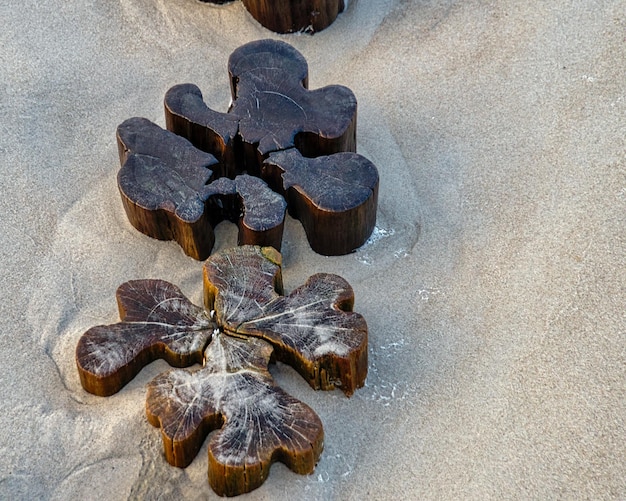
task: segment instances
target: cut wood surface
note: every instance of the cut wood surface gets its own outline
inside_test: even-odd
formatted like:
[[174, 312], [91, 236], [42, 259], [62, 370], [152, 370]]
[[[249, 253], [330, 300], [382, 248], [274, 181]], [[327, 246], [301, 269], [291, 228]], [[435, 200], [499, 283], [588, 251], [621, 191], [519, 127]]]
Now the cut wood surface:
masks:
[[[261, 40], [248, 43], [235, 50], [229, 58], [228, 69], [231, 84], [232, 104], [228, 113], [219, 113], [208, 108], [202, 99], [201, 91], [194, 84], [181, 84], [170, 89], [165, 96], [166, 123], [171, 131], [188, 139], [197, 147], [214, 154], [219, 158], [234, 159], [238, 162], [237, 170], [258, 174], [263, 160], [271, 152], [296, 147], [306, 156], [316, 156], [356, 150], [356, 131], [357, 101], [351, 90], [344, 86], [333, 85], [311, 91], [307, 89], [308, 81], [308, 65], [303, 56], [289, 44], [275, 40]], [[238, 141], [226, 141], [232, 133], [232, 123], [229, 114], [238, 120]], [[231, 144], [235, 151], [222, 151]]]
[[206, 259], [212, 250], [215, 239], [213, 228], [221, 221], [230, 220], [239, 226], [239, 244], [272, 245], [278, 250], [281, 246], [286, 204], [282, 196], [274, 192], [260, 179], [245, 175], [238, 176], [233, 180], [221, 177], [208, 184], [215, 176], [211, 166], [219, 173], [219, 167], [214, 157], [194, 147], [189, 141], [142, 118], [132, 118], [119, 125], [117, 135], [122, 167], [118, 175], [118, 185], [127, 215], [132, 225], [143, 233], [155, 238], [176, 240], [187, 254], [198, 260]]
[[264, 180], [287, 199], [290, 214], [301, 221], [312, 249], [320, 254], [329, 255], [337, 255], [346, 254], [353, 251], [365, 243], [375, 228], [378, 193], [379, 177], [376, 167], [364, 157], [355, 153], [341, 153], [313, 158], [303, 157], [295, 148], [271, 154], [264, 164], [262, 174]]
[[275, 349], [277, 359], [294, 367], [314, 389], [328, 390], [338, 387], [348, 396], [364, 384], [367, 373], [367, 325], [362, 316], [352, 311], [354, 300], [353, 290], [343, 278], [330, 274], [315, 274], [303, 285], [286, 296], [282, 295], [280, 255], [271, 248], [243, 246], [212, 256], [204, 265], [205, 307], [215, 311], [216, 322], [227, 331], [241, 335], [259, 337], [271, 343]]
[[375, 166], [365, 158], [356, 154], [356, 98], [347, 87], [334, 85], [311, 91], [307, 90], [308, 68], [305, 58], [290, 45], [276, 40], [262, 40], [242, 45], [231, 54], [228, 65], [231, 86], [232, 104], [227, 114], [213, 111], [204, 103], [200, 89], [192, 84], [182, 84], [172, 87], [166, 94], [164, 102], [167, 126], [173, 132], [186, 138], [199, 148], [213, 154], [222, 161], [221, 171], [232, 177], [242, 172], [261, 177], [276, 191], [286, 197], [291, 215], [301, 220], [311, 246], [316, 252], [326, 255], [343, 255], [353, 251], [365, 243], [375, 227], [378, 193], [378, 173]]
[[[266, 28], [278, 33], [306, 32], [312, 34], [328, 27], [344, 9], [344, 0], [242, 0], [246, 8], [255, 19]], [[200, 0], [207, 3], [223, 4], [230, 0]]]
[[267, 368], [272, 351], [271, 345], [260, 339], [243, 339], [224, 334], [217, 334], [206, 351], [204, 368], [194, 371], [181, 369], [173, 370], [156, 377], [148, 386], [146, 405], [148, 419], [153, 425], [161, 428], [166, 458], [172, 465], [186, 467], [195, 456], [209, 432], [220, 429], [210, 437], [208, 448], [209, 462], [208, 475], [210, 484], [218, 495], [232, 496], [251, 491], [261, 485], [269, 474], [271, 463], [281, 461], [296, 473], [307, 474], [313, 471], [323, 447], [323, 428], [320, 419], [310, 407], [287, 394], [275, 384]]
[[320, 420], [313, 410], [276, 386], [267, 368], [269, 361], [275, 359], [291, 365], [316, 389], [330, 390], [338, 386], [348, 397], [364, 383], [367, 373], [367, 325], [362, 316], [353, 312], [354, 294], [349, 284], [337, 275], [315, 274], [303, 285], [285, 296], [282, 287], [281, 256], [274, 248], [245, 245], [215, 254], [208, 259], [204, 268], [205, 309], [193, 305], [176, 286], [161, 280], [136, 280], [120, 285], [117, 294], [121, 323], [90, 328], [79, 340], [76, 351], [76, 361], [83, 388], [96, 395], [107, 396], [117, 392], [149, 362], [161, 357], [174, 367], [187, 367], [202, 362], [202, 368], [195, 370], [172, 370], [158, 376], [149, 384], [146, 403], [147, 417], [151, 424], [161, 428], [165, 457], [172, 465], [183, 467], [191, 463], [210, 431], [219, 430], [209, 440], [209, 482], [218, 494], [231, 496], [250, 491], [264, 482], [274, 461], [281, 461], [298, 474], [312, 472], [323, 448], [323, 428]]
[[163, 357], [171, 366], [186, 367], [202, 361], [203, 352], [216, 326], [203, 309], [192, 304], [174, 284], [161, 280], [134, 280], [121, 285], [116, 293], [121, 322], [116, 324], [97, 326], [90, 329], [80, 338], [76, 351], [76, 361], [82, 385], [88, 392], [101, 396], [108, 396], [117, 392], [134, 377], [146, 364]]

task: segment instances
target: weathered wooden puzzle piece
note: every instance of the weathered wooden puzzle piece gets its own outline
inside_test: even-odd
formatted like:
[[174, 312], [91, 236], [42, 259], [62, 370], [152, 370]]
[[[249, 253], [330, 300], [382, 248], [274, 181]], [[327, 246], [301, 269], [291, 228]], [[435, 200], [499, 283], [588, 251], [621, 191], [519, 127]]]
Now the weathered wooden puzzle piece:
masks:
[[375, 226], [378, 194], [379, 178], [376, 167], [366, 158], [355, 153], [341, 153], [313, 158], [303, 157], [297, 149], [289, 149], [270, 154], [263, 166], [262, 177], [271, 187], [285, 197], [291, 216], [301, 221], [312, 249], [320, 254], [329, 255], [345, 254], [358, 248], [369, 238]]
[[[289, 44], [275, 40], [260, 40], [243, 45], [232, 53], [227, 64], [231, 84], [232, 104], [228, 113], [218, 113], [207, 107], [202, 98], [201, 92], [194, 84], [183, 84], [172, 87], [166, 94], [164, 102], [167, 128], [177, 134], [187, 138], [197, 147], [226, 159], [238, 162], [236, 169], [258, 174], [264, 159], [272, 152], [296, 147], [306, 156], [328, 155], [337, 152], [356, 151], [356, 129], [357, 101], [351, 90], [344, 86], [333, 85], [312, 91], [308, 90], [308, 65], [303, 56]], [[232, 117], [238, 118], [237, 140], [231, 140], [233, 133]], [[234, 153], [222, 154], [227, 145], [232, 145]]]
[[76, 351], [77, 365], [82, 385], [88, 392], [101, 396], [108, 396], [115, 393], [136, 376], [143, 367], [161, 357], [174, 367], [187, 367], [196, 363], [201, 363], [204, 350], [217, 326], [203, 309], [192, 304], [175, 285], [161, 280], [136, 280], [121, 284], [116, 294], [121, 322], [116, 324], [97, 326], [90, 329], [80, 338]]
[[156, 377], [147, 387], [146, 409], [149, 422], [161, 430], [166, 458], [174, 466], [185, 467], [194, 459], [209, 431], [220, 430], [211, 436], [208, 447], [209, 464], [208, 475], [210, 485], [218, 495], [232, 496], [248, 492], [260, 486], [269, 475], [271, 464], [278, 459], [298, 474], [312, 474], [323, 448], [323, 426], [317, 414], [307, 405], [292, 397], [275, 384], [267, 368], [273, 350], [270, 344], [260, 339], [235, 337], [218, 332], [206, 350], [204, 367], [196, 371], [175, 369]]
[[239, 244], [271, 245], [280, 250], [286, 206], [284, 199], [272, 190], [260, 179], [246, 175], [237, 176], [234, 180], [221, 177], [220, 166], [213, 156], [197, 149], [187, 140], [170, 132], [144, 118], [131, 118], [120, 124], [117, 133], [118, 145], [122, 167], [118, 175], [118, 185], [129, 221], [138, 230], [154, 238], [165, 240], [175, 239], [186, 253], [195, 259], [204, 260], [210, 253], [214, 244], [214, 227], [223, 220], [230, 220], [239, 226]]
[[246, 44], [232, 53], [228, 64], [233, 102], [228, 113], [219, 113], [208, 108], [203, 100], [201, 91], [194, 84], [183, 84], [172, 87], [166, 94], [164, 102], [167, 128], [173, 132], [187, 138], [198, 148], [217, 155], [229, 176], [244, 171], [261, 177], [276, 191], [287, 198], [290, 214], [302, 221], [310, 244], [316, 252], [327, 255], [348, 254], [364, 244], [375, 227], [379, 176], [375, 166], [356, 152], [356, 99], [348, 88], [334, 85], [313, 91], [307, 90], [308, 68], [304, 57], [290, 45], [274, 40], [262, 40]]
[[[265, 27], [278, 33], [307, 32], [312, 34], [329, 26], [344, 9], [344, 0], [242, 0], [245, 7], [256, 20]], [[207, 3], [223, 4], [230, 0], [200, 0]]]
[[275, 350], [276, 359], [293, 366], [314, 389], [328, 390], [338, 387], [349, 396], [364, 383], [367, 372], [367, 326], [362, 316], [353, 312], [354, 294], [349, 284], [340, 276], [329, 274], [317, 274], [310, 277], [306, 283], [285, 297], [282, 292], [281, 255], [273, 249], [246, 246], [233, 249], [229, 252], [212, 256], [204, 265], [204, 296], [206, 309], [215, 311], [215, 319], [226, 331], [245, 336], [259, 337], [271, 343]]
[[213, 430], [220, 430], [209, 440], [209, 482], [219, 495], [235, 495], [247, 492], [261, 485], [267, 476], [272, 462], [281, 461], [297, 473], [312, 473], [323, 447], [323, 427], [314, 411], [276, 386], [266, 367], [272, 358], [293, 366], [315, 389], [329, 390], [339, 386], [348, 396], [364, 384], [367, 373], [367, 326], [362, 316], [352, 311], [355, 296], [348, 283], [337, 275], [317, 274], [287, 296], [283, 295], [280, 254], [272, 247], [243, 246], [210, 256], [204, 267], [205, 310], [195, 306], [187, 300], [176, 286], [160, 280], [137, 280], [121, 285], [117, 293], [121, 323], [89, 329], [79, 340], [76, 351], [76, 362], [83, 387], [94, 394], [106, 396], [117, 392], [153, 359], [162, 358], [172, 365], [182, 367], [202, 362], [202, 368], [194, 371], [173, 370], [156, 377], [149, 385], [146, 406], [148, 421], [161, 429], [166, 459], [173, 465], [184, 467], [192, 461], [207, 435]]

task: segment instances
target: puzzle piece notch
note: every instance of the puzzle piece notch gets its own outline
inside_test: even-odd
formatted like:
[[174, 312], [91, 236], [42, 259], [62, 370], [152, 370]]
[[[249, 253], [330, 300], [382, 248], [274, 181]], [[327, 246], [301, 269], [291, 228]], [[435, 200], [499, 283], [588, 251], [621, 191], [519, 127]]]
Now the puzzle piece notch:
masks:
[[281, 249], [286, 203], [280, 195], [274, 192], [260, 179], [245, 175], [237, 176], [234, 180], [222, 177], [208, 184], [215, 176], [210, 167], [215, 167], [217, 172], [222, 172], [214, 157], [197, 149], [187, 140], [161, 128], [147, 119], [132, 118], [119, 125], [117, 135], [122, 167], [118, 175], [118, 185], [127, 215], [132, 225], [141, 232], [154, 238], [165, 240], [175, 239], [186, 253], [195, 259], [204, 260], [210, 255], [215, 239], [213, 228], [221, 221], [228, 220], [238, 224], [240, 244], [270, 245]]
[[[243, 0], [244, 6], [257, 21], [266, 28], [278, 33], [308, 32], [312, 34], [328, 27], [344, 9], [344, 0], [300, 0], [296, 2], [292, 0]], [[230, 0], [200, 0], [207, 3], [223, 4]]]
[[[156, 377], [147, 387], [146, 410], [149, 422], [161, 429], [166, 459], [174, 466], [185, 467], [193, 460], [207, 435], [214, 430], [219, 430], [210, 438], [208, 447], [209, 463], [208, 474], [210, 486], [221, 496], [233, 496], [248, 492], [260, 486], [269, 474], [271, 463], [281, 461], [296, 473], [305, 474], [312, 473], [323, 448], [323, 428], [320, 419], [310, 407], [289, 395], [275, 384], [267, 368], [272, 351], [271, 345], [260, 339], [242, 339], [218, 332], [206, 350], [204, 367], [198, 371], [173, 370]], [[180, 416], [186, 417], [181, 424]]]

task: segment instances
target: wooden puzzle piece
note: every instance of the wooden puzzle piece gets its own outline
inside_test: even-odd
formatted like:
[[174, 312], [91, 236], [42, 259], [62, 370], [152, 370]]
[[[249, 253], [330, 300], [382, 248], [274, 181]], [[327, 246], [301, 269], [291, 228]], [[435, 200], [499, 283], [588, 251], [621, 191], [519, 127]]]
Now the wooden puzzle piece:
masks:
[[[344, 0], [338, 0], [242, 0], [245, 7], [256, 20], [265, 27], [277, 33], [307, 32], [312, 34], [322, 30], [330, 25], [336, 18], [338, 14], [344, 10]], [[200, 0], [204, 2], [222, 4], [230, 0]]]
[[196, 371], [176, 369], [156, 377], [148, 386], [146, 406], [148, 422], [161, 429], [166, 459], [175, 466], [185, 467], [192, 461], [209, 432], [218, 429], [210, 438], [208, 448], [209, 463], [208, 476], [211, 487], [219, 495], [233, 496], [248, 492], [260, 486], [268, 476], [272, 462], [281, 461], [296, 473], [305, 474], [312, 473], [323, 448], [323, 428], [320, 419], [310, 407], [289, 395], [276, 385], [267, 369], [272, 351], [271, 345], [260, 339], [242, 339], [218, 332], [206, 350], [204, 367]]
[[261, 176], [271, 187], [286, 198], [291, 215], [302, 222], [310, 245], [313, 250], [324, 255], [337, 255], [352, 252], [365, 243], [375, 228], [379, 180], [377, 169], [369, 160], [355, 153], [341, 153], [313, 158], [304, 157], [295, 148], [270, 154], [263, 166]]
[[274, 192], [260, 179], [245, 175], [238, 176], [233, 180], [222, 178], [209, 182], [222, 172], [214, 157], [196, 148], [187, 140], [170, 132], [144, 118], [131, 118], [120, 125], [117, 132], [118, 144], [122, 167], [118, 175], [118, 185], [127, 215], [132, 225], [141, 232], [154, 238], [165, 240], [175, 239], [186, 253], [195, 259], [204, 260], [210, 253], [214, 244], [214, 227], [224, 219], [239, 224], [239, 244], [273, 245], [280, 250], [286, 205], [282, 197]]
[[186, 466], [194, 458], [210, 430], [220, 429], [209, 441], [209, 481], [217, 493], [224, 495], [236, 495], [256, 488], [266, 479], [272, 461], [281, 461], [298, 473], [311, 473], [322, 449], [323, 429], [318, 417], [310, 408], [287, 394], [275, 385], [267, 369], [273, 350], [275, 358], [293, 366], [314, 388], [328, 390], [339, 386], [348, 396], [364, 384], [367, 371], [367, 326], [360, 314], [352, 312], [354, 294], [348, 283], [337, 275], [317, 274], [287, 296], [282, 295], [281, 255], [272, 247], [242, 246], [211, 256], [204, 267], [205, 310], [191, 304], [174, 285], [160, 280], [137, 280], [121, 285], [117, 294], [121, 323], [89, 329], [77, 343], [76, 360], [81, 382], [87, 391], [104, 396], [115, 393], [153, 359], [163, 358], [173, 366], [184, 367], [202, 361], [204, 367], [195, 371], [174, 370], [156, 377], [149, 386], [146, 408], [149, 422], [161, 428], [166, 459], [176, 466]]
[[[311, 91], [307, 89], [308, 66], [303, 56], [289, 44], [274, 40], [260, 40], [243, 45], [234, 51], [229, 58], [228, 67], [231, 85], [232, 103], [228, 113], [218, 113], [207, 107], [198, 88], [192, 84], [176, 85], [165, 94], [166, 123], [169, 130], [188, 139], [197, 147], [226, 159], [227, 163], [234, 159], [239, 165], [237, 169], [257, 175], [264, 160], [271, 152], [296, 147], [306, 156], [317, 156], [356, 150], [356, 120], [357, 104], [355, 96], [346, 86], [333, 85]], [[229, 117], [238, 118], [238, 138], [231, 141], [233, 124]], [[227, 145], [232, 145], [234, 152], [221, 153]]]
[[192, 304], [175, 285], [161, 280], [137, 280], [125, 283], [119, 287], [116, 294], [121, 322], [113, 325], [104, 325], [91, 328], [80, 338], [76, 351], [76, 361], [82, 385], [88, 392], [101, 396], [108, 396], [114, 394], [135, 377], [144, 366], [161, 357], [174, 367], [185, 367], [201, 362], [204, 350], [217, 326], [202, 309]]
[[290, 364], [315, 389], [329, 390], [338, 387], [349, 396], [364, 383], [367, 372], [367, 326], [362, 316], [353, 312], [354, 294], [349, 284], [340, 276], [328, 274], [316, 274], [286, 297], [282, 295], [280, 255], [274, 249], [247, 246], [233, 249], [227, 253], [211, 257], [204, 266], [205, 308], [216, 311], [215, 319], [227, 332], [262, 338], [273, 345], [277, 360]]
[[290, 45], [274, 40], [262, 40], [244, 45], [233, 52], [228, 64], [233, 102], [228, 113], [218, 113], [207, 107], [203, 100], [201, 91], [194, 84], [183, 84], [172, 87], [166, 94], [164, 102], [167, 127], [171, 131], [188, 139], [197, 147], [214, 154], [221, 159], [224, 171], [232, 175], [244, 171], [261, 177], [276, 191], [286, 197], [291, 215], [301, 220], [311, 246], [316, 252], [326, 255], [342, 255], [353, 251], [365, 243], [375, 226], [378, 188], [378, 174], [375, 166], [365, 158], [356, 154], [356, 100], [350, 89], [335, 85], [312, 91], [307, 90], [308, 66], [303, 56]]

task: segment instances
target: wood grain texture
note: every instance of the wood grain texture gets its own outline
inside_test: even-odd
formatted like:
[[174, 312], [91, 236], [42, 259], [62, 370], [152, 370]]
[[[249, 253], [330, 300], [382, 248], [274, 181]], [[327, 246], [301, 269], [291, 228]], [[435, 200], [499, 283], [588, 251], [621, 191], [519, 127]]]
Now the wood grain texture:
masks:
[[338, 387], [349, 396], [364, 383], [367, 373], [367, 325], [362, 316], [352, 311], [354, 300], [353, 290], [343, 278], [330, 274], [316, 274], [303, 285], [286, 296], [282, 296], [282, 279], [279, 254], [272, 249], [243, 246], [210, 257], [204, 267], [205, 308], [214, 310], [217, 323], [227, 332], [262, 338], [271, 343], [275, 350], [277, 359], [294, 367], [314, 389], [330, 390]]
[[118, 185], [129, 221], [141, 232], [155, 238], [176, 240], [186, 253], [195, 259], [203, 260], [210, 255], [215, 239], [213, 228], [221, 221], [230, 220], [239, 226], [239, 244], [271, 245], [280, 250], [282, 240], [286, 203], [281, 195], [274, 192], [260, 179], [245, 175], [238, 176], [233, 180], [223, 177], [210, 182], [215, 176], [210, 167], [219, 167], [214, 157], [194, 147], [189, 141], [142, 118], [132, 118], [119, 125], [117, 135], [122, 167], [118, 175]]
[[171, 88], [165, 95], [166, 122], [171, 131], [188, 139], [197, 147], [213, 154], [225, 162], [224, 170], [231, 177], [244, 171], [261, 178], [287, 199], [290, 214], [302, 222], [311, 246], [316, 252], [326, 255], [342, 255], [352, 252], [365, 243], [375, 227], [378, 196], [378, 173], [375, 166], [365, 158], [356, 154], [356, 99], [348, 88], [335, 85], [312, 91], [307, 90], [308, 66], [303, 56], [288, 44], [273, 40], [262, 40], [243, 45], [233, 52], [228, 62], [232, 99], [232, 104], [228, 113], [214, 112], [204, 103], [200, 89], [192, 84], [182, 84]]
[[263, 167], [262, 178], [277, 191], [285, 196], [291, 216], [302, 221], [311, 249], [323, 255], [342, 255], [353, 251], [365, 243], [375, 228], [379, 180], [377, 169], [369, 160], [355, 153], [341, 153], [313, 158], [305, 158], [295, 148], [270, 154]]
[[238, 131], [238, 118], [233, 115], [212, 110], [205, 105], [200, 89], [192, 84], [180, 84], [169, 89], [166, 93], [164, 101], [166, 128], [176, 134], [188, 139], [196, 147], [215, 156], [220, 163], [221, 169], [220, 175], [232, 178], [238, 173], [235, 143]]
[[88, 392], [101, 396], [108, 396], [117, 392], [134, 377], [147, 364], [161, 357], [174, 367], [185, 367], [202, 362], [203, 352], [217, 326], [205, 313], [203, 309], [192, 304], [175, 285], [161, 280], [136, 280], [125, 283], [119, 287], [116, 294], [121, 322], [116, 324], [97, 326], [90, 329], [80, 338], [76, 351], [76, 362], [82, 385]]
[[[192, 84], [182, 84], [174, 87], [167, 92], [165, 99], [166, 122], [169, 130], [188, 139], [197, 147], [223, 158], [236, 160], [236, 171], [258, 175], [263, 161], [271, 152], [296, 147], [306, 156], [318, 156], [347, 151], [356, 151], [356, 133], [357, 101], [351, 90], [344, 86], [333, 85], [311, 91], [307, 89], [308, 65], [303, 56], [289, 44], [274, 40], [260, 40], [243, 45], [234, 51], [229, 58], [228, 69], [231, 84], [232, 104], [227, 114], [216, 112], [207, 107], [198, 88]], [[238, 121], [237, 139], [230, 141], [233, 125], [229, 115]]]
[[146, 409], [148, 422], [161, 429], [165, 458], [174, 466], [185, 467], [193, 460], [209, 432], [217, 430], [209, 440], [209, 483], [218, 494], [231, 496], [249, 492], [264, 483], [273, 462], [280, 461], [297, 473], [312, 473], [323, 447], [323, 426], [314, 411], [276, 386], [267, 368], [270, 361], [280, 360], [294, 367], [314, 389], [330, 390], [338, 386], [348, 396], [364, 384], [367, 373], [367, 326], [362, 316], [353, 312], [354, 294], [349, 284], [338, 275], [316, 274], [287, 296], [283, 294], [281, 256], [275, 248], [246, 245], [224, 251], [210, 257], [204, 267], [205, 309], [193, 305], [176, 286], [161, 280], [134, 280], [119, 286], [117, 297], [121, 321], [116, 324], [92, 327], [80, 337], [76, 350], [76, 360], [81, 383], [86, 390], [99, 396], [108, 396], [118, 391], [151, 361], [161, 357], [174, 367], [187, 367], [195, 363], [203, 363], [199, 370], [172, 370], [155, 377], [148, 387]]
[[[242, 0], [246, 8], [255, 19], [266, 28], [278, 33], [306, 32], [312, 34], [328, 27], [344, 9], [344, 0]], [[207, 3], [223, 4], [230, 0], [200, 0]]]
[[209, 462], [208, 475], [210, 484], [218, 495], [233, 496], [248, 492], [260, 486], [269, 474], [271, 463], [281, 461], [298, 474], [312, 473], [323, 448], [323, 429], [321, 421], [314, 411], [276, 386], [267, 368], [272, 351], [271, 345], [260, 339], [243, 339], [221, 333], [216, 335], [206, 351], [204, 367], [197, 371], [173, 370], [156, 377], [147, 387], [146, 410], [149, 422], [161, 429], [166, 459], [175, 466], [184, 467], [194, 458], [209, 432], [219, 429], [210, 439], [208, 447]]

